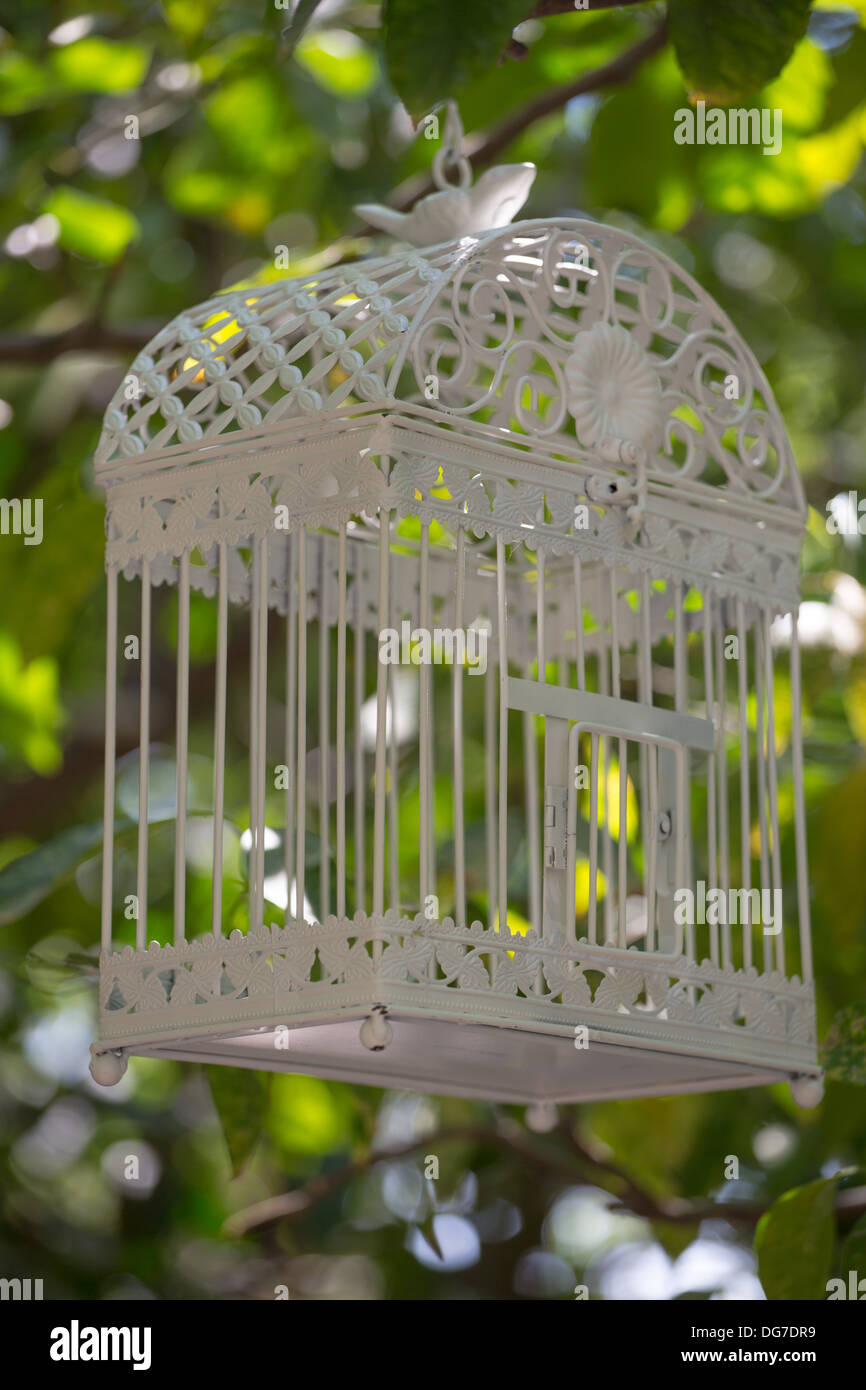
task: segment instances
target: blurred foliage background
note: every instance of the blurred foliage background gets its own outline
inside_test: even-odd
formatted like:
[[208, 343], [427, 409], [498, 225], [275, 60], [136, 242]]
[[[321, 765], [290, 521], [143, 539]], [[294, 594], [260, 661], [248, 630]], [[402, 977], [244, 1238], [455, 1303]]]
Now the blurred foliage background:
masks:
[[[0, 286], [0, 495], [44, 499], [44, 541], [0, 536], [0, 1142], [0, 1275], [44, 1278], [46, 1298], [231, 1298], [390, 1299], [566, 1299], [582, 1283], [593, 1298], [824, 1296], [824, 1278], [863, 1259], [866, 1168], [862, 985], [866, 972], [866, 557], [856, 505], [866, 494], [866, 2], [670, 0], [670, 6], [592, 1], [586, 13], [554, 0], [450, 0], [300, 2], [297, 10], [245, 0], [102, 0], [89, 9], [30, 0], [0, 7]], [[819, 1032], [833, 1031], [827, 1097], [818, 1111], [797, 1111], [785, 1088], [573, 1108], [559, 1117], [464, 1101], [389, 1094], [306, 1078], [213, 1070], [213, 1094], [199, 1068], [137, 1060], [112, 1091], [90, 1082], [101, 804], [103, 653], [103, 506], [90, 466], [102, 413], [129, 360], [155, 329], [184, 308], [246, 278], [274, 275], [275, 247], [286, 246], [297, 271], [382, 249], [359, 225], [352, 204], [423, 191], [434, 146], [415, 136], [412, 120], [449, 94], [458, 95], [471, 154], [535, 161], [540, 169], [525, 215], [589, 215], [630, 228], [669, 254], [713, 292], [762, 361], [786, 419], [812, 508], [804, 556], [805, 733]], [[700, 95], [783, 111], [783, 150], [676, 145], [675, 112]], [[171, 707], [171, 622], [164, 622], [154, 670]], [[439, 1181], [424, 1176], [429, 1154], [439, 1157]], [[202, 690], [210, 683], [205, 633]]]

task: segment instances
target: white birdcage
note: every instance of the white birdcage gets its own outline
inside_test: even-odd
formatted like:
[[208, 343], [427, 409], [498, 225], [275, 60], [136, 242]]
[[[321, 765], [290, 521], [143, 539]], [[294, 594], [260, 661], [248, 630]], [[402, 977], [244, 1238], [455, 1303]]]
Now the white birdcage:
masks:
[[[107, 413], [95, 469], [107, 493], [108, 622], [106, 780], [100, 1030], [92, 1067], [99, 1081], [116, 1081], [131, 1054], [214, 1062], [508, 1101], [565, 1101], [741, 1087], [788, 1079], [802, 1104], [819, 1099], [810, 943], [797, 645], [798, 555], [806, 508], [785, 430], [762, 369], [726, 316], [683, 269], [627, 232], [583, 220], [528, 221], [311, 275], [220, 294], [169, 324], [137, 359]], [[173, 748], [153, 703], [154, 635], [177, 623]], [[191, 663], [190, 599], [214, 619], [213, 664]], [[128, 809], [138, 848], [114, 852], [117, 792]], [[137, 751], [116, 760], [118, 711], [123, 729], [138, 720]], [[154, 801], [167, 768], [177, 787], [162, 824]], [[208, 903], [188, 880], [203, 858], [214, 887]]]

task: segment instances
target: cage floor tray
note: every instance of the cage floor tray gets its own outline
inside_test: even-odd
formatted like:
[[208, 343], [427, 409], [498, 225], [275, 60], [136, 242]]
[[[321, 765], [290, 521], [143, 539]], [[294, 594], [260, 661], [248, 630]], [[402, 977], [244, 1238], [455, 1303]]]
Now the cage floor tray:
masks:
[[349, 1082], [429, 1093], [484, 1098], [510, 1103], [535, 1101], [574, 1102], [740, 1088], [786, 1081], [792, 1073], [744, 1062], [648, 1048], [642, 1043], [604, 1040], [590, 1029], [588, 1048], [576, 1048], [572, 1037], [390, 1014], [393, 1037], [386, 1049], [374, 1053], [361, 1045], [358, 1018], [292, 1028], [279, 1047], [273, 1029], [232, 1036], [166, 1040], [164, 1044], [130, 1047], [131, 1054], [315, 1075]]

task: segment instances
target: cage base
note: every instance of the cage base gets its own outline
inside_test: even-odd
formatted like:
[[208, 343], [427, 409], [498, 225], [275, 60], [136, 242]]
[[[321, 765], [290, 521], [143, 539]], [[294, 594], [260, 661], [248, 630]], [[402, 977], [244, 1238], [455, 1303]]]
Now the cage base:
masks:
[[652, 1048], [635, 1039], [613, 1041], [589, 1029], [589, 1046], [579, 1049], [571, 1036], [392, 1014], [388, 1015], [393, 1032], [389, 1046], [380, 1051], [369, 1051], [359, 1039], [362, 1016], [294, 1027], [287, 1032], [269, 1028], [232, 1036], [204, 1036], [128, 1046], [129, 1054], [316, 1076], [372, 1086], [522, 1104], [535, 1101], [569, 1103], [743, 1088], [787, 1081], [806, 1070], [801, 1066], [794, 1070]]

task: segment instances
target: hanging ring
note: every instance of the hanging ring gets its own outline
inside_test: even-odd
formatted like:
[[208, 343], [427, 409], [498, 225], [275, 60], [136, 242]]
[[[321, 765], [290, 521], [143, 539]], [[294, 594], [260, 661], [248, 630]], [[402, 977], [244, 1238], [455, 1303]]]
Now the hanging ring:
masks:
[[[470, 187], [472, 180], [472, 171], [469, 159], [451, 146], [443, 146], [434, 156], [432, 168], [433, 179], [437, 187], [441, 190], [457, 187], [464, 191]], [[448, 169], [456, 169], [458, 176], [456, 183], [452, 183], [448, 176]]]
[[[448, 99], [445, 103], [445, 116], [441, 147], [433, 158], [432, 173], [435, 184], [441, 191], [455, 186], [465, 191], [470, 187], [472, 179], [472, 169], [469, 161], [462, 151], [464, 132], [457, 105], [453, 99]], [[449, 169], [458, 171], [456, 183], [452, 183], [448, 176]]]

